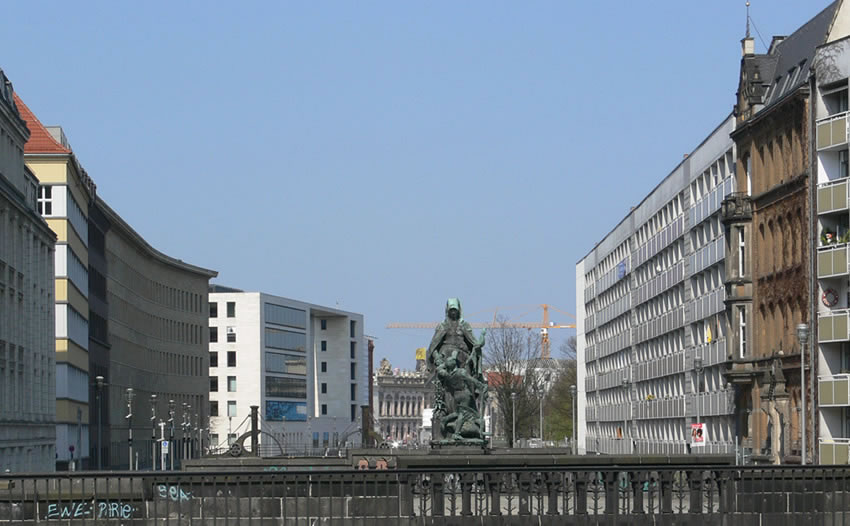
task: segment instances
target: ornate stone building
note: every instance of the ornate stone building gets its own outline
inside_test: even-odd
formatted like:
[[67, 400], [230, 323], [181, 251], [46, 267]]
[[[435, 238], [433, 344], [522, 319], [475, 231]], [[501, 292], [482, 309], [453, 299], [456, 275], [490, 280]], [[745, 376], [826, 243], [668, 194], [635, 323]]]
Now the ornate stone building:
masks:
[[377, 430], [382, 438], [412, 444], [418, 443], [422, 440], [420, 436], [424, 415], [427, 409], [432, 409], [434, 402], [434, 391], [423, 360], [417, 360], [417, 367], [415, 371], [402, 371], [398, 369], [392, 369], [390, 362], [384, 358], [375, 374], [376, 397], [377, 401], [375, 415]]
[[[726, 235], [726, 311], [729, 338], [725, 378], [736, 387], [737, 424], [739, 444], [751, 452], [753, 460], [774, 463], [799, 461], [801, 452], [800, 420], [801, 416], [800, 349], [796, 335], [796, 325], [810, 322], [810, 266], [809, 193], [811, 181], [809, 154], [811, 105], [808, 77], [816, 47], [824, 42], [825, 35], [835, 12], [836, 1], [788, 37], [774, 37], [766, 54], [756, 54], [754, 40], [748, 34], [742, 41], [742, 57], [735, 113], [736, 123], [732, 136], [737, 154], [737, 191], [724, 201], [722, 214]], [[814, 435], [810, 425], [807, 429], [807, 458], [811, 460]], [[807, 393], [810, 409], [812, 393]]]

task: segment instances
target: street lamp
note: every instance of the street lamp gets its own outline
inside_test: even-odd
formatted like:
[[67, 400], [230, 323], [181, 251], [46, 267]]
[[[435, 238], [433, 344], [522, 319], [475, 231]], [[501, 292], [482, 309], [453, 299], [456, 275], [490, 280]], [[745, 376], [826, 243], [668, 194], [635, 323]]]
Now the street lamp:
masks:
[[511, 393], [512, 407], [512, 436], [511, 447], [515, 447], [516, 437], [516, 415], [515, 410], [516, 403], [517, 393], [513, 392], [515, 393]]
[[696, 375], [696, 389], [697, 393], [696, 402], [696, 423], [699, 424], [700, 422], [701, 404], [701, 383], [702, 385], [701, 376], [704, 368], [703, 365], [703, 359], [700, 357], [695, 357], [694, 362], [694, 368]]
[[629, 436], [629, 446], [628, 444], [629, 453], [632, 453], [631, 448], [631, 431], [629, 428], [629, 424], [628, 420], [630, 416], [630, 392], [629, 387], [631, 382], [629, 376], [624, 376], [622, 382], [625, 393], [626, 411], [625, 415], [624, 424], [625, 429], [623, 435], [623, 439], [626, 440], [626, 432]]
[[156, 452], [157, 454], [156, 447], [157, 443], [156, 438], [156, 408], [157, 394], [151, 394], [150, 397], [151, 408], [151, 412], [152, 440], [152, 470], [155, 471], [156, 469]]
[[96, 401], [98, 413], [97, 432], [98, 439], [97, 442], [97, 466], [98, 470], [102, 470], [102, 405], [101, 401], [102, 395], [102, 391], [104, 384], [104, 377], [99, 375], [95, 377], [96, 387]]
[[128, 413], [126, 416], [128, 423], [128, 429], [129, 465], [129, 469], [133, 471], [133, 439], [132, 416], [132, 404], [134, 396], [134, 392], [133, 388], [126, 388], [127, 400], [127, 407]]
[[170, 470], [173, 471], [174, 469], [174, 454], [171, 452], [175, 450], [173, 442], [174, 440], [174, 424], [175, 402], [172, 398], [168, 403], [168, 413], [169, 437], [168, 454], [170, 462]]
[[806, 413], [806, 393], [805, 370], [805, 352], [809, 335], [809, 325], [801, 322], [797, 327], [797, 336], [800, 346], [800, 366], [801, 382], [800, 380], [801, 394], [802, 417], [799, 421], [802, 436], [801, 441], [801, 465], [806, 465], [806, 452], [807, 454], [805, 425]]
[[576, 414], [576, 399], [577, 389], [576, 385], [570, 385], [570, 391], [572, 406], [572, 454], [575, 455], [577, 454]]

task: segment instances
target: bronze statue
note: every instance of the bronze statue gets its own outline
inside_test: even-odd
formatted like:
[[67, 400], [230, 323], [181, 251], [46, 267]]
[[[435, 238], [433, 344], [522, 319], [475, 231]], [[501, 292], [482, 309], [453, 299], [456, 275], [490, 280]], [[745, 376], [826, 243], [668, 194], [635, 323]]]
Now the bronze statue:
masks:
[[446, 305], [446, 319], [438, 325], [429, 347], [427, 359], [429, 367], [434, 374], [435, 394], [434, 418], [432, 424], [433, 443], [439, 445], [483, 445], [485, 441], [485, 430], [482, 414], [487, 395], [487, 384], [483, 375], [482, 356], [486, 330], [482, 330], [480, 338], [476, 340], [471, 327], [462, 317], [460, 301], [456, 298], [450, 298]]

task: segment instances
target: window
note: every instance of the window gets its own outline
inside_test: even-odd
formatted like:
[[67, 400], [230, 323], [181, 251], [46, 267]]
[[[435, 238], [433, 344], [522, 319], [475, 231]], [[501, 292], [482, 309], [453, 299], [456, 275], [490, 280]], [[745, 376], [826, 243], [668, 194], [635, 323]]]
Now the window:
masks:
[[323, 415], [327, 415], [327, 404], [321, 404], [321, 414]]
[[266, 347], [303, 352], [306, 350], [306, 334], [291, 331], [275, 329], [266, 327], [265, 332], [265, 341]]
[[216, 401], [210, 401], [210, 416], [219, 416], [219, 409], [218, 402]]
[[209, 317], [212, 318], [217, 318], [218, 311], [217, 306], [218, 306], [216, 302], [210, 302], [209, 307]]
[[236, 376], [229, 376], [227, 377], [228, 385], [228, 392], [236, 392]]
[[236, 317], [236, 303], [234, 302], [227, 302], [226, 305], [227, 312], [227, 316], [228, 318], [232, 318]]
[[209, 377], [210, 383], [210, 392], [218, 392], [218, 377], [216, 376], [211, 376]]
[[307, 398], [307, 388], [306, 379], [302, 378], [296, 378], [265, 376], [265, 392], [267, 397], [305, 399]]
[[850, 159], [848, 159], [850, 156], [850, 150], [846, 149], [838, 152], [838, 156], [839, 172], [838, 174], [839, 178], [847, 178], [850, 174]]
[[354, 380], [356, 377], [356, 362], [355, 364], [354, 362], [350, 364], [350, 379]]
[[327, 394], [327, 383], [321, 383], [321, 393], [323, 394]]
[[320, 319], [320, 324], [321, 330], [327, 330], [327, 320], [323, 319], [321, 321]]
[[329, 445], [329, 432], [323, 432], [323, 447], [327, 448]]
[[751, 157], [748, 152], [744, 157], [743, 164], [745, 173], [746, 181], [746, 192], [748, 196], [752, 195], [752, 185], [751, 162]]
[[235, 367], [236, 365], [236, 351], [228, 351], [227, 354], [227, 366], [230, 367]]
[[318, 448], [319, 446], [319, 432], [315, 432], [313, 433], [312, 442], [312, 447], [314, 448]]
[[267, 351], [265, 354], [266, 359], [265, 364], [265, 368], [266, 372], [294, 374], [295, 375], [306, 375], [306, 357], [302, 355], [286, 354], [271, 352]]
[[209, 339], [210, 343], [214, 343], [218, 342], [218, 328], [216, 327], [211, 327], [209, 328], [210, 332], [210, 337]]
[[356, 410], [357, 406], [354, 404], [353, 403], [350, 407], [350, 418], [353, 423], [356, 419]]
[[320, 343], [320, 347], [322, 352], [328, 351], [327, 350], [327, 341], [323, 340]]
[[355, 337], [356, 329], [356, 322], [355, 320], [351, 320], [350, 323], [350, 337], [353, 338]]
[[351, 385], [350, 383], [350, 400], [352, 401], [356, 401], [356, 383], [352, 383]]
[[227, 327], [227, 341], [228, 343], [232, 343], [236, 342], [236, 332], [235, 327]]
[[218, 444], [219, 439], [219, 435], [216, 433], [212, 433], [208, 436], [210, 437], [210, 447], [216, 447]]
[[351, 341], [353, 342], [350, 342], [350, 358], [355, 360], [356, 356], [356, 342]]
[[302, 329], [306, 329], [306, 311], [269, 303], [265, 303], [264, 307], [265, 315], [265, 321], [269, 323]]
[[233, 433], [229, 433], [228, 436], [228, 445], [232, 445], [236, 440], [237, 438], [237, 434]]
[[230, 401], [227, 402], [228, 417], [236, 417], [237, 415], [236, 405], [236, 401]]
[[40, 186], [38, 190], [38, 196], [37, 200], [38, 206], [38, 210], [41, 215], [48, 216], [52, 215], [52, 186]]
[[218, 353], [213, 351], [209, 352], [210, 358], [210, 367], [217, 367], [218, 365]]
[[738, 277], [743, 277], [745, 274], [745, 232], [742, 226], [739, 230], [738, 243]]
[[743, 359], [746, 355], [747, 348], [746, 347], [747, 344], [746, 339], [746, 307], [738, 307], [739, 329], [739, 357]]
[[322, 373], [326, 373], [327, 371], [327, 362], [323, 362], [325, 361], [321, 362], [321, 371]]

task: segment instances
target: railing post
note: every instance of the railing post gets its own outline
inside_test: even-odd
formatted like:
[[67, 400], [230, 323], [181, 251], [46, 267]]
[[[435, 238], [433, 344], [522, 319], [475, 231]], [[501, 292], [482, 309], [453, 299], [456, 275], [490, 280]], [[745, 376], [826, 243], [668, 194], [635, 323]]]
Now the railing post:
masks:
[[618, 508], [618, 483], [619, 485], [618, 476], [618, 472], [604, 472], [603, 478], [605, 485], [606, 498], [605, 507], [605, 515], [613, 515], [617, 514]]
[[432, 507], [432, 516], [444, 516], [444, 495], [443, 493], [444, 481], [442, 473], [434, 473], [431, 477]]
[[574, 472], [575, 498], [575, 515], [587, 515], [587, 474], [583, 472]]
[[702, 514], [702, 471], [694, 471], [687, 472], [690, 495], [689, 513], [694, 514]]
[[485, 478], [490, 498], [490, 515], [501, 515], [501, 501], [500, 488], [501, 482], [500, 475], [496, 473], [485, 473]]
[[633, 503], [632, 514], [643, 514], [645, 513], [643, 501], [643, 485], [648, 481], [646, 471], [639, 471], [631, 475], [631, 482], [633, 497]]
[[473, 473], [463, 473], [460, 480], [462, 492], [462, 506], [461, 515], [466, 516], [472, 516], [471, 497], [473, 481]]
[[660, 497], [660, 510], [662, 514], [672, 514], [672, 485], [673, 473], [670, 471], [662, 471], [659, 473]]
[[413, 490], [414, 484], [411, 484], [411, 478], [416, 475], [404, 474], [399, 475], [399, 501], [400, 508], [399, 512], [401, 517], [410, 517], [414, 516], [414, 497]]
[[547, 515], [558, 515], [558, 502], [557, 504], [559, 490], [561, 486], [561, 475], [557, 472], [545, 472], [544, 478], [547, 489], [548, 498], [547, 499]]
[[526, 472], [521, 472], [518, 477], [519, 487], [519, 502], [518, 511], [519, 515], [530, 515], [530, 489], [531, 483], [529, 474]]

